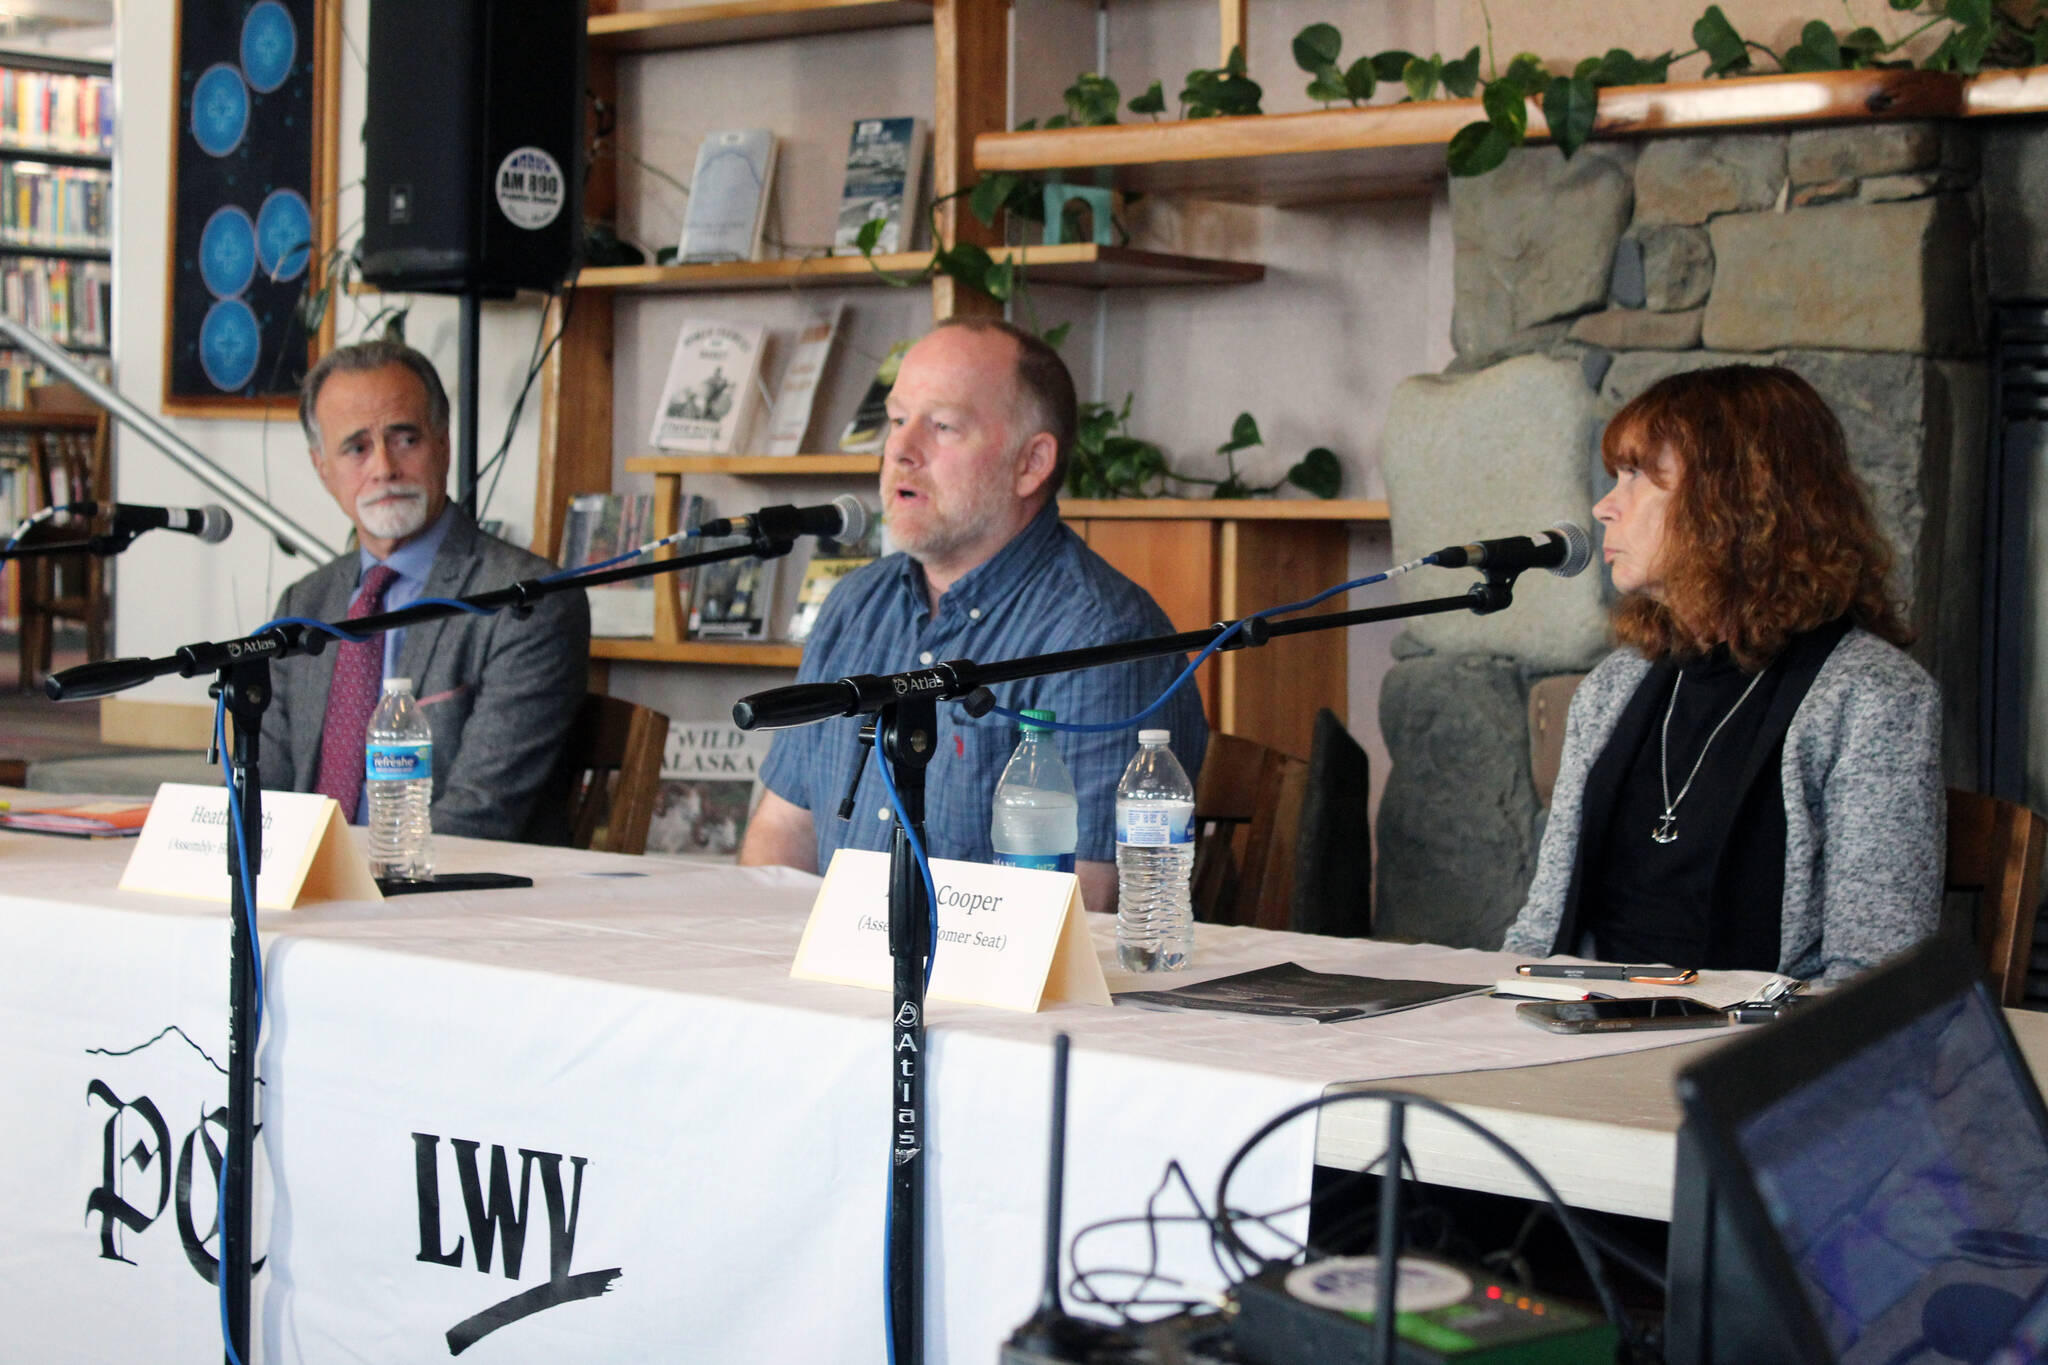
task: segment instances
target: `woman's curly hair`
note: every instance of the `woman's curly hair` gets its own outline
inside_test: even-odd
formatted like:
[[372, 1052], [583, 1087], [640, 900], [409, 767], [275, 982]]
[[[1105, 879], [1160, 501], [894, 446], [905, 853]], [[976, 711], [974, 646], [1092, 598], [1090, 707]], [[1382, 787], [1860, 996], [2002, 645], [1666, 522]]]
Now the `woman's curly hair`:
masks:
[[1616, 413], [1602, 437], [1602, 461], [1610, 474], [1633, 468], [1670, 491], [1659, 566], [1663, 582], [1660, 597], [1629, 593], [1614, 609], [1616, 637], [1651, 659], [1695, 657], [1725, 643], [1740, 666], [1753, 672], [1778, 654], [1792, 637], [1842, 616], [1900, 646], [1913, 638], [1886, 592], [1893, 557], [1850, 463], [1840, 422], [1808, 382], [1783, 367], [1732, 365], [1679, 373], [1655, 384]]

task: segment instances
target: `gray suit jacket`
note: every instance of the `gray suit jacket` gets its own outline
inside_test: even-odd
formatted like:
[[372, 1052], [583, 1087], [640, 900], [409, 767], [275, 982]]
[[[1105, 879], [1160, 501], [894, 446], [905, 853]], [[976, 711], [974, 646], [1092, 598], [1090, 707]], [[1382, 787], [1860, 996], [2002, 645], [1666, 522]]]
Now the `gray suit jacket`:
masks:
[[[1861, 629], [1853, 629], [1834, 647], [1795, 712], [1783, 745], [1781, 776], [1786, 822], [1786, 861], [1778, 971], [1795, 977], [1835, 982], [1868, 968], [1936, 932], [1943, 889], [1946, 805], [1940, 766], [1941, 708], [1937, 684], [1905, 653]], [[1579, 686], [1570, 705], [1558, 780], [1527, 902], [1506, 935], [1502, 950], [1536, 957], [1553, 953], [1579, 845], [1587, 777], [1650, 664], [1630, 650], [1610, 654]]]
[[[587, 687], [590, 629], [586, 594], [575, 590], [542, 598], [525, 621], [506, 610], [490, 616], [463, 614], [407, 626], [397, 675], [411, 677], [434, 735], [432, 825], [437, 834], [559, 843], [567, 839], [566, 785], [570, 762], [563, 745]], [[273, 699], [262, 724], [261, 775], [265, 788], [310, 792], [317, 773], [322, 726], [336, 658], [332, 645], [318, 654], [286, 658], [273, 663]], [[456, 597], [495, 589], [555, 571], [547, 561], [481, 532], [461, 506], [450, 504], [451, 523], [434, 562], [423, 596]], [[352, 550], [287, 588], [275, 614], [336, 622], [344, 617], [358, 584], [358, 555]]]

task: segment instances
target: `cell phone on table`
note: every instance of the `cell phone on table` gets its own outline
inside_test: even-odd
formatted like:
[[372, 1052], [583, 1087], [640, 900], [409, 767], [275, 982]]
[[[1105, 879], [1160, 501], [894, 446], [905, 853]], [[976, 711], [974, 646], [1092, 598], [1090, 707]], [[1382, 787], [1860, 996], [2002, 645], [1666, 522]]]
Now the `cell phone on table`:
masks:
[[1530, 1002], [1517, 1005], [1517, 1014], [1530, 1023], [1552, 1032], [1573, 1033], [1690, 1028], [1725, 1026], [1730, 1023], [1729, 1012], [1686, 997], [1653, 997], [1611, 1000]]

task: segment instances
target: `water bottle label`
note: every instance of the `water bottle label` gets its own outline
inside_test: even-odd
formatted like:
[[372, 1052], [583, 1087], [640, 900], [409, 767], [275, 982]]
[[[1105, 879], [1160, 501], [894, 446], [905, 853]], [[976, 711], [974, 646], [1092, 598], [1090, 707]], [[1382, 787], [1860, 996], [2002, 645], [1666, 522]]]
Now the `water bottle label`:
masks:
[[375, 743], [365, 745], [365, 777], [367, 781], [392, 780], [409, 780], [431, 777], [431, 741], [411, 743]]
[[998, 866], [1057, 872], [1072, 873], [1075, 869], [1075, 855], [1071, 853], [1061, 854], [1048, 854], [996, 853], [994, 863]]
[[1146, 847], [1188, 843], [1193, 842], [1193, 816], [1191, 806], [1120, 806], [1117, 812], [1117, 842], [1125, 845]]

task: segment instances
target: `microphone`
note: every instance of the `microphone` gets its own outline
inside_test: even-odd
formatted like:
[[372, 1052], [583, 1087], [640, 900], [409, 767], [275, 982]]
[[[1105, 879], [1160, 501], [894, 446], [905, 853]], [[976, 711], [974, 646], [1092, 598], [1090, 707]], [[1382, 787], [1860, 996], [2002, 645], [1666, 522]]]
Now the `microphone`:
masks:
[[1559, 577], [1573, 577], [1589, 566], [1592, 550], [1588, 532], [1576, 523], [1561, 522], [1544, 532], [1541, 544], [1523, 536], [1481, 541], [1443, 548], [1432, 556], [1440, 567], [1454, 568], [1470, 566], [1509, 572], [1519, 572], [1533, 568], [1542, 568]]
[[114, 533], [132, 537], [149, 530], [164, 529], [196, 535], [204, 544], [216, 544], [226, 539], [232, 528], [232, 519], [226, 508], [212, 504], [201, 508], [171, 508], [124, 504], [103, 504], [83, 503], [76, 509], [88, 517], [96, 516], [103, 510], [109, 515]]
[[829, 537], [843, 541], [858, 541], [866, 532], [869, 514], [866, 506], [853, 494], [843, 494], [830, 504], [801, 508], [785, 505], [769, 507], [749, 515], [718, 519], [701, 524], [697, 533], [700, 537], [748, 536], [759, 534], [771, 539], [786, 540], [805, 535]]

